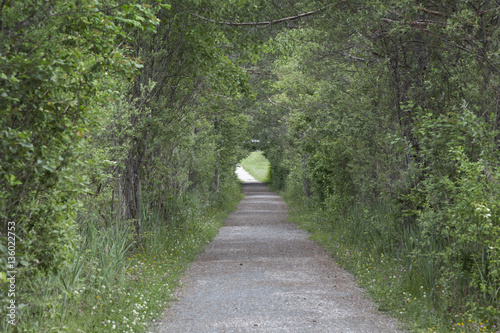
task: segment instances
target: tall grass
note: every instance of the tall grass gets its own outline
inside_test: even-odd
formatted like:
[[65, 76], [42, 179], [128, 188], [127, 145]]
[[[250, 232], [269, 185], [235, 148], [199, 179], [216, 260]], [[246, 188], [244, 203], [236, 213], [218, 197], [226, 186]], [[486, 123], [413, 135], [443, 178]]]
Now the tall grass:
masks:
[[175, 218], [176, 223], [168, 223], [146, 205], [141, 209], [143, 234], [138, 243], [128, 221], [116, 222], [106, 226], [97, 218], [87, 218], [80, 222], [81, 228], [80, 246], [73, 256], [72, 260], [59, 275], [41, 275], [19, 280], [24, 305], [18, 315], [19, 321], [15, 327], [2, 321], [1, 332], [142, 332], [147, 330], [163, 312], [174, 291], [183, 272], [194, 258], [217, 233], [225, 218], [241, 198], [239, 186], [235, 183], [220, 194], [224, 198], [223, 205], [215, 202], [211, 205], [194, 195], [183, 198], [182, 216]]
[[338, 211], [332, 207], [326, 208], [308, 206], [304, 200], [284, 193], [284, 197], [290, 208], [290, 220], [311, 233], [311, 238], [329, 250], [333, 257], [339, 265], [353, 273], [362, 287], [366, 290], [378, 305], [379, 310], [387, 312], [403, 321], [409, 330], [419, 332], [498, 332], [498, 324], [490, 321], [486, 322], [460, 311], [458, 305], [463, 302], [468, 288], [466, 279], [459, 279], [452, 291], [451, 295], [455, 295], [457, 308], [444, 307], [442, 301], [450, 291], [445, 289], [440, 283], [440, 265], [435, 255], [440, 251], [438, 240], [428, 236], [426, 246], [421, 245], [421, 230], [414, 226], [408, 228], [391, 210], [391, 206], [384, 203], [374, 203], [370, 205], [353, 205]]

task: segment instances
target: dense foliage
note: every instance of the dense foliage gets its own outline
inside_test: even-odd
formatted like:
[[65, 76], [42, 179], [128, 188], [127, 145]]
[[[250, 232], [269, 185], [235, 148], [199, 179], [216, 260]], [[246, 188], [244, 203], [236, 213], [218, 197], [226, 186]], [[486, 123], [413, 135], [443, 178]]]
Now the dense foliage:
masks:
[[78, 5], [62, 1], [33, 1], [19, 2], [3, 1], [1, 9], [0, 84], [0, 122], [2, 141], [0, 156], [2, 163], [0, 169], [0, 215], [2, 230], [6, 230], [8, 221], [16, 222], [16, 230], [22, 230], [22, 241], [29, 249], [31, 265], [44, 270], [54, 269], [67, 259], [68, 252], [74, 245], [74, 220], [76, 212], [76, 197], [84, 188], [85, 174], [74, 174], [75, 168], [84, 163], [80, 154], [84, 149], [87, 132], [98, 127], [101, 110], [113, 94], [113, 81], [118, 77], [130, 77], [139, 63], [118, 46], [129, 41], [125, 30], [131, 25], [140, 30], [153, 30], [158, 21], [151, 11], [138, 4], [123, 5], [119, 10], [107, 10], [112, 4], [98, 6], [93, 2], [87, 1]]

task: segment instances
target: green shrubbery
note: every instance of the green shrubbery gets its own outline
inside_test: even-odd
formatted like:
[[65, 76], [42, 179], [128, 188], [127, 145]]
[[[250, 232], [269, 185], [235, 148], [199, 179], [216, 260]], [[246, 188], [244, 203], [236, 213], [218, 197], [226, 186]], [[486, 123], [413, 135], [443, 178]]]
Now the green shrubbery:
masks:
[[[373, 291], [382, 308], [397, 312], [403, 298], [424, 306], [411, 306], [412, 314], [404, 313], [425, 327], [447, 332], [451, 330], [496, 331], [500, 321], [499, 304], [500, 277], [498, 268], [500, 215], [498, 190], [500, 170], [499, 141], [498, 85], [500, 81], [498, 49], [498, 8], [491, 4], [459, 1], [452, 5], [410, 1], [377, 3], [360, 1], [345, 5], [341, 11], [331, 9], [327, 15], [298, 29], [280, 32], [268, 43], [272, 64], [268, 68], [274, 75], [268, 90], [269, 98], [257, 106], [265, 110], [254, 117], [260, 122], [264, 153], [271, 163], [271, 184], [284, 192], [291, 202], [304, 204], [311, 218], [301, 214], [305, 225], [340, 258], [342, 263], [354, 270]], [[389, 275], [388, 263], [402, 273], [397, 275], [402, 285], [378, 283], [380, 273]], [[376, 272], [362, 273], [363, 266], [376, 267]], [[270, 130], [267, 124], [279, 127]], [[378, 281], [373, 286], [368, 279]]]
[[2, 3], [1, 13], [0, 56], [0, 123], [1, 133], [0, 158], [2, 162], [0, 169], [0, 216], [3, 236], [8, 222], [15, 222], [19, 241], [24, 243], [29, 254], [26, 259], [34, 270], [55, 271], [70, 259], [69, 254], [73, 249], [75, 233], [74, 221], [77, 209], [77, 196], [85, 192], [85, 176], [74, 170], [87, 163], [83, 158], [87, 132], [96, 130], [100, 124], [98, 113], [107, 111], [103, 104], [116, 95], [114, 88], [117, 80], [130, 79], [140, 65], [137, 59], [130, 57], [125, 50], [116, 46], [131, 41], [125, 30], [133, 28], [140, 30], [153, 31], [157, 22], [154, 11], [140, 5], [128, 10], [124, 8], [106, 13], [92, 1], [80, 2], [78, 9], [83, 14], [75, 15], [76, 5], [70, 2], [58, 1], [40, 4], [35, 1]]

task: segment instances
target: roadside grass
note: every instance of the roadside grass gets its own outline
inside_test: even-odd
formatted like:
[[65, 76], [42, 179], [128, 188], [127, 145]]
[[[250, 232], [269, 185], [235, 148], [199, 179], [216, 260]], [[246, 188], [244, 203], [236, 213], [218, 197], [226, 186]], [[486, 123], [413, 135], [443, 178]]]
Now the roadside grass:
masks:
[[87, 222], [82, 233], [81, 249], [75, 254], [74, 261], [58, 276], [38, 276], [22, 283], [22, 292], [30, 297], [25, 300], [26, 306], [16, 327], [2, 322], [4, 332], [144, 332], [152, 328], [165, 311], [169, 301], [174, 300], [173, 291], [179, 287], [179, 279], [197, 255], [218, 232], [229, 212], [233, 211], [241, 198], [239, 186], [235, 185], [215, 207], [203, 207], [192, 210], [189, 217], [179, 225], [166, 224], [150, 212], [143, 212], [144, 230], [141, 243], [134, 243], [133, 234], [125, 225], [103, 228], [99, 221]]
[[269, 177], [269, 169], [270, 165], [268, 161], [261, 151], [257, 151], [250, 153], [251, 154], [240, 162], [241, 166], [257, 180], [257, 181], [265, 183], [269, 182], [270, 178]]
[[436, 293], [443, 292], [434, 277], [432, 264], [426, 262], [424, 253], [421, 260], [412, 256], [410, 244], [412, 239], [417, 236], [415, 232], [409, 231], [401, 233], [400, 239], [388, 239], [383, 227], [392, 224], [388, 221], [391, 217], [384, 205], [368, 207], [351, 207], [345, 214], [319, 208], [307, 207], [303, 201], [296, 201], [285, 195], [285, 199], [290, 208], [290, 221], [311, 233], [311, 238], [329, 251], [337, 263], [355, 276], [358, 283], [378, 305], [378, 310], [398, 319], [405, 324], [405, 328], [413, 332], [499, 332], [498, 323], [483, 321], [453, 309], [440, 308]]

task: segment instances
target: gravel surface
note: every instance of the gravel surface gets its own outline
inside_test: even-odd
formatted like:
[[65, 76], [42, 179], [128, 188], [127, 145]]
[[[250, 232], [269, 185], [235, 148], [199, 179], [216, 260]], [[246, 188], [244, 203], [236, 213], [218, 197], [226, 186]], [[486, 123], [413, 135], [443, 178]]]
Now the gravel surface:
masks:
[[240, 203], [237, 210], [231, 214], [217, 236], [206, 248], [205, 252], [198, 257], [182, 280], [182, 287], [177, 294], [178, 300], [171, 304], [157, 330], [163, 333], [186, 332], [399, 332], [398, 325], [395, 321], [377, 312], [374, 306], [357, 286], [352, 275], [339, 268], [328, 254], [308, 238], [308, 233], [287, 222], [287, 207], [282, 198], [268, 189], [266, 185], [257, 182], [253, 178], [247, 178], [243, 169], [236, 171], [247, 182], [242, 185], [245, 197]]

